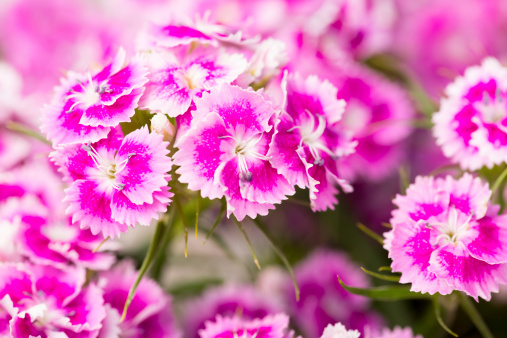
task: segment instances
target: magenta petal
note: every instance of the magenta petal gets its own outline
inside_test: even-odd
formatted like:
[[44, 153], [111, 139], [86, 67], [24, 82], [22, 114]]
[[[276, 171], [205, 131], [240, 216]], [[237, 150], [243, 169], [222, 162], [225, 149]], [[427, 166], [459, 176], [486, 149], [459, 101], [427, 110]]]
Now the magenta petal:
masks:
[[309, 186], [305, 165], [296, 151], [300, 146], [301, 142], [301, 138], [299, 133], [290, 130], [295, 126], [290, 116], [286, 114], [282, 114], [278, 123], [276, 126], [276, 130], [269, 150], [266, 156], [271, 157], [270, 163], [278, 170], [278, 172], [286, 178], [288, 182], [301, 188], [305, 188]]
[[465, 292], [478, 301], [479, 296], [488, 301], [491, 299], [491, 292], [498, 292], [498, 283], [507, 284], [507, 265], [503, 264], [490, 264], [471, 257], [462, 243], [459, 243], [455, 246], [450, 244], [437, 250], [431, 255], [429, 271], [433, 272], [436, 276], [445, 280], [456, 289]]
[[480, 219], [470, 228], [477, 231], [477, 236], [469, 243], [465, 244], [466, 247], [471, 256], [479, 260], [485, 261], [490, 264], [507, 263], [507, 216], [503, 215], [492, 217], [487, 216]]
[[155, 133], [149, 133], [148, 128], [146, 126], [127, 135], [123, 141], [121, 146], [116, 156], [119, 162], [127, 160], [127, 163], [124, 169], [116, 174], [116, 181], [125, 185], [121, 192], [127, 196], [130, 201], [136, 204], [149, 203], [153, 203], [153, 193], [156, 191], [161, 191], [161, 188], [167, 185], [166, 177], [166, 173], [171, 170], [172, 163], [167, 150], [168, 143], [163, 141], [163, 137]]
[[77, 180], [66, 190], [66, 196], [65, 201], [70, 204], [65, 213], [71, 214], [73, 223], [78, 222], [80, 223], [81, 228], [90, 228], [93, 234], [102, 233], [104, 237], [110, 236], [113, 238], [117, 236], [122, 232], [126, 232], [128, 228], [127, 225], [118, 223], [112, 219], [111, 208], [111, 198], [106, 195], [105, 192], [99, 190], [97, 184], [91, 181]]
[[113, 193], [111, 208], [112, 208], [112, 218], [118, 222], [124, 224], [131, 226], [134, 226], [138, 223], [146, 226], [150, 225], [151, 221], [159, 218], [158, 213], [162, 213], [166, 211], [168, 205], [173, 194], [169, 191], [169, 187], [162, 187], [162, 191], [153, 193], [153, 203], [133, 204], [125, 194], [121, 191]]
[[10, 322], [10, 337], [14, 337], [18, 338], [25, 337], [47, 337], [45, 330], [42, 330], [32, 323], [32, 320], [29, 314], [26, 314], [24, 318], [14, 317]]
[[185, 134], [183, 138], [179, 139], [176, 145], [179, 149], [174, 156], [175, 165], [181, 166], [176, 172], [181, 175], [179, 180], [183, 183], [187, 183], [190, 190], [196, 191], [200, 190], [203, 197], [216, 198], [221, 198], [223, 195], [222, 189], [214, 183], [215, 173], [217, 169], [223, 161], [225, 154], [220, 145], [224, 142], [223, 136], [228, 135], [223, 120], [216, 114], [211, 113], [203, 119], [195, 122], [191, 129]]
[[438, 278], [434, 273], [428, 270], [431, 256], [434, 250], [430, 243], [430, 229], [426, 228], [423, 222], [415, 222], [407, 219], [406, 223], [394, 225], [393, 236], [394, 240], [392, 241], [389, 256], [392, 260], [391, 266], [394, 272], [402, 272], [400, 283], [412, 283], [411, 291], [433, 294], [437, 292], [444, 295], [452, 292], [453, 288], [443, 279]]
[[218, 172], [220, 183], [225, 189], [225, 195], [227, 202], [227, 213], [228, 217], [233, 213], [239, 221], [243, 220], [247, 215], [254, 219], [258, 215], [267, 215], [268, 211], [275, 208], [273, 204], [253, 202], [246, 199], [242, 196], [239, 182], [240, 182], [237, 159], [235, 158], [225, 163], [223, 167], [218, 170]]

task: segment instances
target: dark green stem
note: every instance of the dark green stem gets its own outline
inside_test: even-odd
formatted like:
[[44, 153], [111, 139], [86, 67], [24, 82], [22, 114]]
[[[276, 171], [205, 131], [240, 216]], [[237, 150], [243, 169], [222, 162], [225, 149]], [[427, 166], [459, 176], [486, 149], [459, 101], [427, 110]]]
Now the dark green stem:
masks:
[[494, 337], [487, 325], [474, 305], [468, 296], [467, 296], [461, 292], [456, 292], [460, 304], [462, 308], [467, 314], [484, 338], [494, 338]]

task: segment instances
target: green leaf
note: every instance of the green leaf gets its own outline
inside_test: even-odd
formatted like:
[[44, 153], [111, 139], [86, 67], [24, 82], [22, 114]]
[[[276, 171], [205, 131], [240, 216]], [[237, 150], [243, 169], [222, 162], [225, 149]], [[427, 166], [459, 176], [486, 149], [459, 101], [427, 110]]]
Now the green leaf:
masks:
[[443, 329], [451, 335], [455, 337], [459, 336], [454, 332], [446, 325], [441, 316], [441, 309], [440, 304], [439, 297], [438, 293], [433, 296], [433, 306], [435, 315], [438, 322]]
[[378, 242], [382, 245], [384, 244], [383, 241], [383, 237], [373, 231], [362, 223], [357, 223], [357, 227], [364, 233], [373, 239]]
[[53, 144], [48, 140], [41, 134], [34, 130], [22, 124], [13, 121], [9, 121], [5, 123], [6, 128], [12, 131], [31, 137], [49, 145]]
[[353, 294], [365, 296], [376, 300], [393, 301], [409, 299], [429, 299], [432, 297], [430, 295], [417, 292], [411, 292], [409, 286], [383, 286], [368, 288], [363, 289], [349, 286], [344, 283], [338, 275], [338, 279], [341, 285], [349, 292]]
[[197, 195], [196, 216], [195, 217], [195, 236], [196, 240], [198, 236], [198, 225], [199, 215], [201, 204], [202, 197], [201, 196], [199, 192]]
[[235, 223], [241, 232], [244, 238], [248, 245], [255, 263], [258, 269], [261, 270], [261, 267], [255, 253], [248, 236], [243, 227], [240, 221], [238, 221], [234, 216], [234, 219]]
[[175, 194], [173, 198], [173, 202], [178, 212], [184, 226], [184, 242], [185, 240], [184, 247], [184, 253], [186, 259], [188, 255], [188, 253], [187, 255], [188, 237], [188, 225], [187, 220], [180, 201], [179, 196], [178, 194]]
[[291, 277], [294, 287], [296, 300], [299, 301], [300, 297], [300, 290], [295, 276], [292, 268], [288, 260], [280, 248], [276, 245], [274, 240], [268, 229], [260, 219], [258, 216], [253, 221], [268, 240], [273, 249], [285, 266], [289, 273]]
[[472, 302], [469, 297], [461, 292], [457, 292], [458, 299], [462, 308], [467, 314], [484, 338], [494, 338], [494, 337], [484, 320]]
[[361, 268], [362, 270], [369, 275], [379, 279], [394, 282], [399, 282], [401, 276], [399, 275], [387, 275], [381, 274], [374, 272], [368, 270], [362, 267]]
[[204, 241], [203, 244], [207, 241], [214, 232], [217, 227], [223, 218], [224, 215], [226, 210], [227, 205], [224, 199], [223, 201], [222, 199], [221, 208], [217, 217], [212, 227], [208, 232]]
[[127, 299], [125, 303], [121, 319], [121, 323], [125, 319], [128, 309], [135, 294], [137, 288], [143, 277], [147, 271], [156, 254], [158, 246], [160, 242], [164, 227], [164, 223], [161, 221], [159, 221], [156, 228], [155, 233], [149, 246], [148, 251], [144, 259], [141, 267], [139, 271], [138, 276], [134, 284], [130, 289]]
[[379, 267], [378, 271], [380, 272], [383, 271], [392, 271], [392, 268], [388, 266], [383, 266]]

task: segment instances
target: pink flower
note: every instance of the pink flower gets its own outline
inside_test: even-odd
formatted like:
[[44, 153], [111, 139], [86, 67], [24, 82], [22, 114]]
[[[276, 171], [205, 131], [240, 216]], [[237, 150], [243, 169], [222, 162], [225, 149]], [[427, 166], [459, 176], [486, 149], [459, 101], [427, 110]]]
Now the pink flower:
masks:
[[370, 283], [367, 277], [345, 254], [322, 249], [312, 253], [303, 261], [296, 266], [294, 271], [301, 291], [299, 302], [295, 299], [293, 287], [287, 276], [286, 289], [289, 311], [291, 318], [305, 337], [319, 337], [327, 325], [339, 322], [352, 329], [356, 329], [361, 332], [368, 326], [376, 328], [381, 327], [381, 317], [368, 310], [369, 302], [367, 298], [351, 294], [344, 289], [338, 282], [338, 276], [348, 285], [361, 288], [368, 287]]
[[503, 67], [496, 59], [486, 58], [481, 65], [468, 68], [463, 76], [458, 78], [446, 88], [447, 98], [442, 99], [440, 110], [433, 116], [434, 128], [434, 134], [445, 155], [465, 169], [476, 170], [484, 166], [491, 167], [495, 165], [507, 162], [507, 82], [505, 78], [507, 74], [507, 68]]
[[12, 264], [0, 263], [0, 334], [15, 337], [50, 336], [56, 331], [71, 336], [95, 337], [106, 314], [102, 292], [95, 284], [91, 283], [84, 287], [85, 277], [84, 269], [67, 267], [65, 271], [46, 266], [37, 266], [26, 264]]
[[269, 103], [260, 94], [224, 83], [220, 88], [213, 88], [210, 93], [203, 93], [202, 98], [196, 100], [196, 110], [192, 112], [193, 120], [190, 128], [176, 144], [179, 150], [174, 156], [175, 164], [179, 165], [180, 182], [188, 184], [189, 189], [196, 191], [200, 190], [203, 197], [216, 198], [226, 197], [228, 217], [232, 212], [239, 221], [247, 215], [255, 219], [257, 214], [266, 215], [269, 209], [273, 209], [275, 203], [279, 203], [289, 195], [294, 194], [294, 189], [282, 175], [278, 174], [270, 163], [277, 155], [267, 156], [273, 132], [272, 120], [275, 116], [275, 112]]
[[353, 153], [355, 144], [348, 138], [339, 124], [344, 110], [345, 102], [336, 98], [337, 89], [327, 81], [320, 81], [315, 75], [304, 79], [297, 74], [286, 76], [286, 96], [285, 111], [280, 117], [268, 156], [272, 157], [271, 161], [280, 174], [287, 178], [290, 184], [296, 185], [302, 188], [309, 187], [312, 210], [317, 211], [323, 211], [329, 208], [333, 208], [337, 201], [335, 197], [338, 191], [335, 185], [340, 185], [346, 193], [353, 189], [345, 180], [341, 179], [337, 161], [341, 157]]
[[120, 48], [113, 62], [94, 75], [69, 72], [67, 79], [62, 80], [62, 85], [57, 87], [53, 102], [44, 108], [44, 122], [41, 129], [55, 145], [61, 144], [95, 142], [106, 137], [111, 128], [116, 126], [121, 122], [129, 122], [144, 90], [143, 86], [148, 80], [145, 76], [147, 72], [138, 59], [134, 59], [129, 65], [123, 67], [125, 60], [125, 51]]
[[233, 338], [237, 337], [248, 338], [288, 338], [293, 336], [292, 333], [288, 333], [289, 317], [281, 312], [280, 314], [268, 316], [261, 319], [246, 320], [237, 315], [233, 317], [224, 317], [218, 316], [214, 322], [207, 321], [205, 329], [199, 330], [199, 338]]
[[151, 57], [151, 71], [145, 93], [142, 98], [140, 105], [151, 110], [156, 110], [173, 117], [183, 114], [188, 110], [196, 96], [201, 97], [203, 92], [225, 83], [231, 83], [246, 69], [247, 63], [245, 58], [240, 54], [228, 54], [224, 50], [202, 47], [185, 54], [181, 60], [171, 53], [157, 53]]
[[407, 94], [398, 86], [363, 66], [355, 63], [347, 62], [338, 67], [331, 78], [332, 83], [338, 88], [337, 97], [346, 101], [347, 105], [342, 120], [343, 127], [351, 131], [357, 143], [356, 152], [341, 161], [342, 170], [344, 177], [350, 180], [362, 179], [372, 181], [380, 181], [397, 171], [406, 154], [406, 140], [412, 131], [411, 124], [416, 115]]
[[107, 316], [99, 333], [98, 338], [108, 338], [112, 336], [127, 336], [131, 338], [152, 337], [157, 337], [178, 338], [180, 335], [176, 327], [175, 319], [171, 309], [171, 298], [151, 279], [144, 277], [139, 284], [134, 297], [129, 307], [124, 321], [120, 322], [121, 315], [130, 289], [137, 279], [137, 273], [131, 261], [123, 261], [119, 263], [110, 271], [102, 272], [99, 276], [100, 283], [103, 287], [105, 305]]
[[167, 174], [172, 165], [167, 149], [168, 143], [163, 141], [160, 135], [149, 132], [146, 126], [123, 137], [122, 132], [117, 128], [112, 130], [107, 138], [93, 144], [60, 146], [51, 156], [64, 175], [64, 179], [70, 184], [64, 201], [70, 203], [66, 213], [71, 214], [73, 223], [79, 221], [81, 228], [90, 228], [93, 235], [101, 232], [105, 236], [115, 237], [137, 223], [149, 226], [151, 219], [158, 219], [158, 212], [165, 212], [171, 196], [167, 183], [170, 178]]
[[401, 272], [400, 283], [412, 283], [411, 290], [426, 293], [448, 294], [455, 290], [463, 291], [477, 300], [479, 296], [489, 301], [492, 292], [498, 292], [498, 283], [507, 284], [507, 266], [503, 263], [507, 262], [507, 215], [496, 215], [499, 207], [487, 205], [492, 194], [487, 183], [483, 183], [479, 178], [473, 178], [469, 173], [457, 180], [449, 176], [445, 178], [417, 177], [414, 183], [407, 189], [406, 196], [398, 195], [393, 201], [398, 207], [393, 213], [391, 223], [394, 229], [386, 234], [386, 248], [392, 261], [391, 266], [394, 272]]
[[345, 326], [340, 323], [333, 324], [335, 325], [330, 324], [325, 328], [321, 337], [319, 338], [358, 338], [361, 336], [360, 335], [359, 331], [355, 330], [347, 330]]
[[[387, 328], [382, 329], [381, 333], [371, 335], [371, 338], [423, 338], [423, 336], [421, 335], [414, 335], [412, 330], [410, 327], [402, 328], [398, 326], [397, 326], [392, 330], [391, 330]], [[366, 338], [370, 338], [367, 334]]]
[[198, 338], [198, 331], [204, 328], [207, 321], [212, 321], [218, 316], [231, 317], [240, 312], [244, 320], [260, 319], [268, 315], [277, 313], [283, 310], [280, 303], [276, 301], [271, 297], [250, 285], [228, 285], [207, 289], [203, 295], [188, 302], [185, 307], [183, 325], [185, 337], [194, 338]]

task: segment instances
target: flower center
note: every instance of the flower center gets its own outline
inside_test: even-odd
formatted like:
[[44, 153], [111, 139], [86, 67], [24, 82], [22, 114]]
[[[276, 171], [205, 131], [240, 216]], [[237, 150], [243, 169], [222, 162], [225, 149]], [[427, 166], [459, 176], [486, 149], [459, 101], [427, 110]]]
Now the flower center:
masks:
[[496, 123], [504, 119], [506, 115], [506, 103], [499, 88], [497, 89], [494, 98], [491, 98], [487, 92], [483, 92], [483, 97], [482, 101], [474, 103], [474, 108], [478, 110], [481, 114], [484, 121], [488, 123]]
[[237, 139], [230, 135], [219, 137], [222, 138], [232, 138], [235, 142], [234, 153], [237, 157], [238, 161], [239, 174], [240, 180], [250, 182], [252, 178], [252, 173], [248, 167], [247, 159], [250, 158], [265, 160], [269, 160], [272, 158], [261, 154], [257, 150], [257, 145], [262, 139], [264, 135], [262, 132], [258, 137], [254, 136], [246, 140]]
[[473, 216], [472, 212], [463, 223], [463, 217], [461, 217], [461, 223], [458, 211], [452, 206], [448, 213], [448, 218], [447, 222], [436, 222], [428, 224], [428, 227], [432, 227], [435, 226], [440, 233], [436, 238], [433, 245], [437, 245], [443, 238], [445, 246], [447, 243], [451, 243], [455, 246], [457, 245], [461, 237], [469, 230], [470, 226], [470, 222]]
[[323, 142], [322, 137], [326, 129], [326, 120], [324, 116], [319, 114], [314, 115], [306, 109], [305, 110], [308, 116], [307, 124], [303, 122], [300, 126], [296, 126], [286, 131], [290, 132], [295, 129], [299, 129], [301, 136], [300, 148], [304, 144], [307, 146], [314, 159], [314, 164], [320, 166], [324, 164], [324, 161], [321, 157], [320, 152], [324, 152], [336, 160], [339, 156], [328, 148]]
[[180, 69], [177, 73], [176, 79], [181, 87], [185, 87], [189, 89], [189, 90], [200, 89], [202, 88], [202, 83], [206, 76], [206, 72], [202, 67], [197, 64], [191, 64], [189, 68], [184, 69]]
[[83, 109], [87, 109], [95, 105], [100, 102], [101, 94], [108, 93], [111, 91], [107, 86], [100, 84], [101, 85], [96, 85], [93, 80], [90, 73], [87, 73], [88, 81], [86, 85], [79, 81], [78, 82], [82, 90], [81, 92], [72, 91], [74, 92], [72, 94], [67, 96], [67, 100], [74, 99], [75, 101], [67, 112], [67, 113], [71, 113], [76, 106], [79, 106]]
[[120, 183], [116, 182], [116, 175], [124, 170], [130, 158], [137, 154], [133, 153], [128, 154], [126, 159], [125, 159], [119, 163], [116, 163], [116, 158], [113, 159], [113, 161], [106, 159], [102, 156], [89, 144], [87, 145], [83, 145], [82, 147], [92, 159], [96, 166], [100, 171], [105, 178], [111, 181], [113, 187], [119, 191], [125, 188], [125, 184]]

